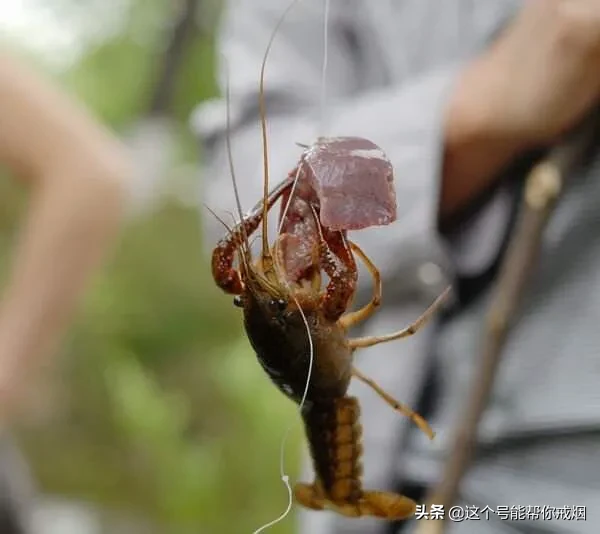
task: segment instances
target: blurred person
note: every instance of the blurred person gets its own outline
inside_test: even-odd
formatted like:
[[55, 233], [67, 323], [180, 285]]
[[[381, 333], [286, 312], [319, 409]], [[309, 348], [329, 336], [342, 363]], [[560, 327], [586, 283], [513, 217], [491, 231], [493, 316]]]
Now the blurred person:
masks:
[[[265, 75], [271, 185], [283, 179], [300, 158], [296, 142], [309, 143], [319, 135], [365, 136], [383, 148], [395, 167], [399, 222], [354, 233], [352, 237], [381, 269], [384, 290], [382, 307], [363, 328], [361, 335], [389, 333], [414, 321], [450, 281], [455, 291], [455, 302], [429, 326], [411, 338], [356, 352], [356, 366], [399, 400], [422, 412], [438, 434], [433, 443], [361, 384], [351, 384], [350, 393], [359, 397], [363, 409], [365, 488], [396, 490], [420, 501], [439, 479], [479, 353], [479, 338], [492, 284], [517, 212], [526, 170], [553, 144], [595, 108], [600, 96], [600, 0], [395, 0], [331, 1], [325, 115], [320, 112], [324, 1], [305, 0], [293, 8], [274, 41]], [[572, 181], [547, 229], [536, 276], [529, 289], [523, 312], [506, 345], [505, 358], [480, 428], [480, 452], [463, 480], [460, 502], [480, 507], [542, 506], [587, 506], [587, 521], [502, 521], [495, 519], [450, 523], [449, 533], [592, 533], [600, 528], [600, 368], [598, 364], [600, 311], [600, 158], [595, 157]], [[226, 2], [217, 47], [226, 59], [221, 66], [221, 88], [228, 68], [231, 79], [231, 134], [238, 184], [245, 209], [260, 199], [263, 176], [258, 99], [260, 63], [284, 5], [277, 0], [232, 1]], [[204, 103], [191, 119], [204, 148], [203, 199], [212, 209], [236, 211], [226, 157], [224, 99]], [[300, 532], [314, 534], [413, 532], [419, 521], [392, 524], [372, 519], [349, 520], [330, 513], [301, 511]], [[203, 210], [207, 249], [223, 235], [222, 226]], [[368, 300], [371, 290], [368, 274], [361, 270], [357, 300]], [[300, 479], [312, 482], [311, 468]]]
[[[10, 422], [27, 390], [29, 376], [48, 363], [68, 325], [78, 300], [117, 232], [131, 171], [131, 164], [123, 146], [82, 107], [51, 82], [38, 75], [4, 50], [0, 50], [0, 164], [13, 176], [31, 188], [29, 207], [12, 261], [12, 269], [0, 300], [0, 421], [4, 428]], [[31, 491], [27, 469], [3, 429], [0, 446], [0, 532], [7, 534], [27, 532], [28, 501]]]

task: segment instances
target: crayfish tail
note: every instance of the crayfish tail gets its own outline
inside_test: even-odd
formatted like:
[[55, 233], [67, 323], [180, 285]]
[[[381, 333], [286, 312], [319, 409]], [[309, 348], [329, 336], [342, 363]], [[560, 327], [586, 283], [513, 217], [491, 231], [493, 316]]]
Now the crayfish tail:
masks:
[[327, 502], [322, 493], [315, 484], [297, 483], [294, 488], [294, 496], [297, 502], [306, 508], [319, 511], [324, 510], [327, 506]]
[[362, 450], [361, 440], [362, 434], [362, 428], [359, 421], [360, 409], [357, 398], [352, 397], [341, 397], [322, 402], [314, 403], [303, 415], [305, 429], [318, 483], [316, 490], [328, 498], [335, 501], [357, 501], [362, 493], [362, 466], [361, 462]]
[[314, 510], [329, 509], [347, 517], [369, 516], [395, 520], [410, 518], [416, 512], [416, 503], [410, 498], [391, 492], [362, 490], [362, 427], [360, 423], [360, 406], [356, 397], [343, 397], [328, 401], [314, 404], [304, 412], [303, 417], [310, 450], [317, 478], [313, 484], [299, 483], [294, 487], [295, 500], [304, 507]]
[[393, 520], [402, 520], [412, 517], [416, 511], [416, 502], [405, 496], [389, 492], [379, 491], [364, 491], [359, 506], [362, 516], [371, 516]]
[[412, 517], [416, 511], [416, 503], [410, 498], [394, 493], [379, 491], [363, 491], [361, 497], [356, 501], [350, 501], [342, 499], [334, 500], [325, 496], [318, 482], [312, 485], [301, 483], [297, 484], [294, 489], [294, 495], [298, 503], [309, 509], [319, 511], [327, 509], [334, 511], [341, 515], [348, 517], [361, 517], [368, 516], [391, 520], [403, 520]]

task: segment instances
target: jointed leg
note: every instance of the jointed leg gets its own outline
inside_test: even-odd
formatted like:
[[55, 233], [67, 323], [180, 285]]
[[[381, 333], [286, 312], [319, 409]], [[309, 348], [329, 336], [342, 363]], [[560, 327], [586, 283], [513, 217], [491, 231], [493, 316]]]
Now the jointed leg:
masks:
[[[235, 253], [256, 230], [262, 220], [262, 212], [257, 206], [247, 216], [234, 227], [224, 239], [220, 240], [213, 252], [212, 259], [212, 273], [216, 284], [224, 291], [231, 294], [240, 294], [244, 288], [238, 271], [233, 268]], [[268, 210], [272, 208], [274, 204], [291, 184], [283, 182], [271, 192], [267, 201]]]
[[371, 316], [380, 305], [382, 296], [382, 286], [381, 277], [378, 269], [358, 245], [352, 242], [348, 241], [351, 248], [360, 258], [364, 263], [372, 276], [374, 285], [373, 295], [371, 301], [361, 309], [348, 313], [341, 317], [340, 321], [341, 327], [348, 329]]
[[434, 438], [435, 434], [425, 419], [414, 411], [409, 407], [397, 401], [387, 393], [374, 381], [353, 367], [352, 372], [353, 376], [370, 387], [387, 403], [395, 410], [412, 420], [430, 439]]
[[330, 280], [325, 290], [322, 307], [325, 315], [330, 321], [337, 321], [348, 307], [355, 293], [357, 278], [356, 264], [351, 249], [343, 232], [339, 231], [332, 231], [322, 227], [315, 207], [311, 205], [319, 235], [319, 266], [328, 276]]
[[399, 339], [413, 335], [417, 332], [432, 318], [434, 314], [442, 305], [450, 293], [452, 287], [448, 287], [434, 302], [414, 323], [403, 329], [394, 333], [378, 336], [372, 336], [350, 339], [348, 343], [352, 349], [371, 347], [377, 344]]

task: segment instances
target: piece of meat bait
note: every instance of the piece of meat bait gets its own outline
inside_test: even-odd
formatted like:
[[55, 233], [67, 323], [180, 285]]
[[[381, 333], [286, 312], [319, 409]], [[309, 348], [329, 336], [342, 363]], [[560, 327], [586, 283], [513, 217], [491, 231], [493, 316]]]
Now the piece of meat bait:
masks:
[[374, 143], [366, 139], [357, 137], [336, 137], [332, 138], [321, 138], [304, 152], [301, 158], [301, 180], [306, 180], [315, 193], [320, 205], [320, 219], [323, 226], [332, 230], [358, 230], [373, 226], [388, 225], [396, 220], [396, 197], [394, 183], [393, 166], [382, 149]]

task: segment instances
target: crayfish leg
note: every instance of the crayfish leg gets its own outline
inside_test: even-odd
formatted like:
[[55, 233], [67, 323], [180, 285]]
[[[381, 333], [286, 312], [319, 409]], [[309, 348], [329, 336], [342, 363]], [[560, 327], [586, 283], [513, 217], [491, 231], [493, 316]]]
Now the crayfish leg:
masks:
[[352, 375], [368, 386], [384, 400], [388, 404], [395, 410], [401, 414], [407, 417], [423, 432], [431, 439], [434, 439], [435, 434], [425, 419], [405, 404], [399, 402], [386, 392], [373, 380], [365, 375], [357, 369], [353, 367], [352, 371]]
[[[227, 293], [237, 295], [243, 292], [243, 283], [239, 271], [233, 267], [235, 255], [241, 247], [245, 246], [248, 255], [250, 246], [246, 241], [257, 229], [263, 219], [262, 200], [253, 209], [247, 216], [232, 229], [228, 236], [219, 241], [212, 254], [212, 275], [217, 286]], [[291, 187], [292, 183], [288, 180], [284, 180], [270, 193], [267, 199], [267, 212], [271, 209], [277, 200]], [[250, 261], [249, 257], [243, 261]]]
[[378, 344], [408, 337], [415, 334], [430, 321], [433, 316], [442, 306], [451, 292], [451, 287], [447, 287], [444, 291], [416, 321], [403, 329], [390, 334], [378, 336], [369, 336], [351, 339], [347, 342], [351, 349], [364, 348], [370, 347]]
[[357, 324], [369, 318], [380, 306], [382, 298], [382, 282], [380, 272], [371, 260], [358, 245], [350, 241], [347, 241], [350, 247], [363, 262], [372, 276], [374, 285], [372, 298], [369, 303], [360, 309], [346, 314], [341, 317], [339, 322], [343, 328], [348, 329]]
[[325, 290], [322, 300], [323, 313], [328, 320], [335, 322], [339, 319], [349, 306], [355, 294], [358, 274], [354, 257], [350, 245], [343, 232], [328, 230], [322, 226], [315, 208], [311, 206], [319, 233], [319, 266], [328, 276], [330, 280]]
[[246, 219], [234, 227], [233, 231], [226, 237], [219, 241], [213, 252], [211, 265], [213, 278], [217, 286], [227, 293], [237, 295], [242, 293], [243, 289], [243, 285], [241, 277], [238, 271], [233, 266], [235, 255], [239, 248], [244, 242], [245, 236], [250, 236], [257, 228], [262, 217], [258, 215], [246, 218]]

